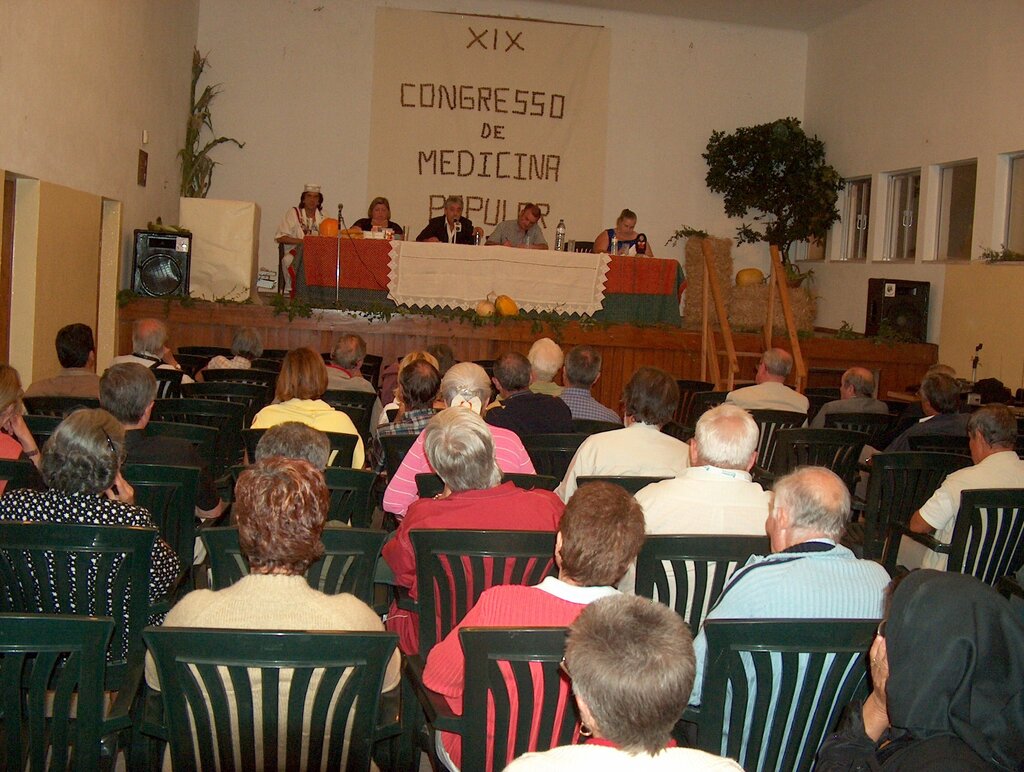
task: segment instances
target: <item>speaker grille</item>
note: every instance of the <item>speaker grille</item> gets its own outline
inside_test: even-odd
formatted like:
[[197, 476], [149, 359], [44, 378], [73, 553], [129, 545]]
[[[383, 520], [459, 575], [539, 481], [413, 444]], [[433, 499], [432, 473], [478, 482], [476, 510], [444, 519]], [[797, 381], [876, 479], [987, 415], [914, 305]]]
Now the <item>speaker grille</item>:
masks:
[[135, 292], [142, 295], [154, 297], [162, 297], [178, 295], [185, 296], [189, 294], [189, 275], [191, 248], [191, 235], [136, 230], [135, 241], [132, 287]]

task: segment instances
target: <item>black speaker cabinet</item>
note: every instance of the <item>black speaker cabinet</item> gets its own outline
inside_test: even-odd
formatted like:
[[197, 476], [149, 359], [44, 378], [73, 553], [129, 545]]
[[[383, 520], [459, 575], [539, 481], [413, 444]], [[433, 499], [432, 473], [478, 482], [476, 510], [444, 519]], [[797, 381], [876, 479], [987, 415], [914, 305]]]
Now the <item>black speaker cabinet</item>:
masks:
[[135, 230], [132, 289], [139, 295], [154, 297], [185, 296], [189, 295], [189, 277], [191, 257], [191, 235], [139, 230]]
[[865, 334], [869, 336], [878, 335], [882, 326], [886, 326], [888, 331], [907, 342], [925, 342], [927, 338], [928, 313], [930, 282], [923, 282], [876, 278], [871, 278], [869, 282], [865, 328]]

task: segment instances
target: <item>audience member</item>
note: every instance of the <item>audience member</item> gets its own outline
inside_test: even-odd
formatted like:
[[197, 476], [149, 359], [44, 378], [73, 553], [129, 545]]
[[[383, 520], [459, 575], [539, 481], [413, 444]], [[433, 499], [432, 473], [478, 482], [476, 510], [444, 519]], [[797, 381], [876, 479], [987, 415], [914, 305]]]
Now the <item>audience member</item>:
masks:
[[959, 413], [960, 393], [959, 383], [951, 376], [941, 373], [931, 373], [923, 379], [920, 387], [921, 405], [925, 417], [907, 429], [892, 441], [886, 448], [886, 452], [906, 451], [910, 449], [909, 438], [913, 436], [930, 435], [964, 436], [966, 432], [968, 415]]
[[[779, 479], [774, 486], [774, 500], [766, 524], [773, 554], [765, 557], [754, 555], [733, 575], [706, 619], [806, 618], [835, 619], [844, 618], [873, 619], [882, 617], [883, 596], [890, 577], [877, 562], [857, 559], [852, 552], [838, 543], [850, 516], [850, 495], [844, 482], [830, 470], [820, 467], [803, 467]], [[703, 630], [696, 636], [697, 674], [691, 704], [700, 704], [706, 653], [706, 640]]]
[[63, 326], [57, 333], [55, 343], [58, 360], [62, 368], [56, 376], [34, 381], [25, 392], [25, 396], [34, 397], [86, 397], [96, 399], [99, 395], [99, 379], [96, 374], [95, 347], [93, 332], [89, 326], [79, 323]]
[[755, 379], [755, 385], [733, 390], [727, 395], [726, 402], [747, 410], [762, 409], [783, 410], [808, 414], [809, 400], [803, 395], [785, 385], [785, 380], [793, 368], [793, 358], [787, 351], [777, 348], [772, 348], [765, 351], [759, 363]]
[[[111, 364], [134, 363], [153, 369], [165, 369], [182, 370], [171, 350], [167, 345], [168, 333], [166, 325], [160, 320], [152, 318], [144, 318], [134, 321], [132, 329], [132, 353], [115, 357]], [[190, 376], [184, 375], [181, 383], [192, 383]]]
[[[934, 533], [936, 539], [945, 544], [950, 544], [960, 505], [961, 493], [965, 490], [996, 488], [1024, 488], [1024, 461], [1019, 458], [1015, 450], [1017, 427], [1016, 418], [1006, 405], [992, 404], [981, 407], [970, 416], [967, 426], [971, 455], [974, 465], [949, 474], [924, 505], [914, 513], [909, 524], [911, 530], [918, 533]], [[945, 570], [948, 555], [935, 552], [904, 536], [900, 547], [898, 563], [909, 568], [923, 567]]]
[[251, 369], [253, 361], [261, 357], [263, 353], [263, 345], [259, 331], [253, 327], [240, 327], [234, 333], [231, 346], [231, 358], [220, 355], [214, 356], [202, 370], [223, 369]]
[[[156, 527], [148, 511], [134, 504], [134, 490], [121, 476], [121, 466], [124, 460], [124, 430], [116, 419], [103, 409], [79, 409], [61, 422], [43, 448], [41, 472], [48, 489], [43, 491], [23, 489], [8, 492], [0, 497], [0, 520], [78, 525]], [[157, 536], [153, 547], [149, 581], [150, 602], [161, 601], [177, 578], [181, 567], [177, 555], [161, 537]]]
[[427, 347], [427, 352], [436, 358], [438, 365], [437, 365], [440, 376], [443, 377], [451, 366], [457, 363], [453, 349], [447, 343], [438, 343]]
[[863, 703], [852, 703], [837, 733], [827, 737], [819, 752], [815, 769], [824, 772], [844, 770], [1018, 770], [1024, 755], [1024, 623], [1005, 599], [974, 577], [927, 570], [913, 571], [892, 590], [889, 612], [875, 638], [869, 654], [872, 692]]
[[[466, 408], [479, 415], [483, 413], [491, 392], [490, 383], [485, 371], [478, 365], [468, 362], [455, 364], [442, 379], [440, 392], [445, 404], [453, 408]], [[407, 453], [395, 475], [389, 481], [383, 499], [383, 509], [401, 519], [409, 507], [418, 497], [415, 479], [416, 474], [434, 471], [430, 465], [424, 450], [424, 435], [422, 432]], [[520, 439], [514, 432], [494, 426], [488, 426], [492, 438], [498, 465], [502, 472], [535, 474], [535, 469]]]
[[[382, 371], [380, 389], [382, 395], [389, 395], [391, 399], [384, 407], [377, 424], [382, 425], [400, 417], [401, 406], [398, 400], [398, 379], [402, 371], [409, 365], [418, 360], [425, 360], [439, 370], [439, 364], [436, 358], [426, 350], [417, 350], [408, 353], [397, 362], [387, 367]], [[394, 418], [389, 418], [390, 413]]]
[[[590, 602], [618, 593], [614, 588], [627, 566], [635, 560], [643, 542], [643, 514], [636, 502], [621, 488], [607, 484], [593, 484], [579, 490], [569, 502], [559, 524], [554, 556], [559, 572], [558, 578], [548, 577], [536, 586], [500, 585], [486, 590], [466, 616], [429, 654], [423, 680], [427, 687], [443, 695], [454, 713], [461, 713], [464, 688], [464, 657], [459, 637], [459, 630], [470, 627], [516, 627], [569, 626]], [[442, 733], [440, 747], [457, 768], [461, 762], [461, 737], [452, 733]]]
[[[189, 593], [170, 610], [163, 625], [173, 627], [220, 628], [255, 630], [383, 631], [380, 619], [372, 609], [348, 592], [329, 596], [308, 586], [303, 573], [324, 554], [321, 536], [326, 522], [330, 496], [320, 472], [306, 461], [276, 457], [264, 459], [242, 472], [237, 482], [234, 507], [241, 550], [248, 560], [249, 573], [226, 589], [215, 591], [201, 589]], [[383, 687], [386, 691], [398, 685], [400, 678], [400, 654], [396, 651], [387, 668]], [[152, 658], [147, 654], [147, 682], [154, 688], [160, 688]]]
[[329, 439], [323, 432], [296, 421], [289, 421], [274, 426], [267, 430], [259, 440], [255, 450], [255, 462], [278, 456], [291, 459], [304, 460], [316, 468], [323, 470], [328, 464], [331, 450]]
[[509, 352], [499, 357], [494, 366], [494, 382], [501, 396], [501, 403], [487, 411], [486, 419], [489, 424], [511, 430], [521, 437], [532, 434], [559, 433], [572, 433], [572, 415], [568, 406], [557, 398], [544, 393], [536, 393], [530, 390], [531, 377], [531, 367], [528, 359], [518, 352]]
[[437, 369], [427, 361], [422, 359], [414, 361], [400, 372], [398, 391], [396, 398], [400, 405], [401, 417], [396, 417], [395, 421], [380, 427], [376, 436], [371, 437], [368, 460], [369, 466], [375, 473], [380, 474], [385, 470], [385, 458], [380, 438], [392, 436], [419, 435], [435, 414], [434, 403], [440, 389], [441, 379]]
[[[335, 344], [331, 357], [331, 362], [327, 364], [328, 390], [350, 391], [376, 394], [376, 390], [372, 383], [362, 375], [361, 368], [365, 358], [367, 349], [365, 340], [360, 335], [351, 334], [341, 336]], [[370, 426], [377, 427], [382, 421], [383, 408], [379, 398], [374, 400], [371, 407]]]
[[677, 477], [689, 466], [690, 449], [688, 444], [661, 432], [661, 427], [672, 418], [678, 402], [679, 392], [676, 380], [662, 369], [641, 366], [634, 374], [624, 388], [623, 397], [625, 417], [625, 428], [591, 435], [582, 443], [570, 463], [566, 474], [557, 492], [565, 502], [576, 491], [576, 477], [597, 475], [620, 476], [650, 476]]
[[564, 355], [561, 347], [550, 338], [545, 337], [539, 339], [533, 343], [527, 355], [531, 370], [531, 382], [529, 387], [532, 392], [557, 397], [561, 395], [563, 387], [553, 382], [555, 377], [563, 366], [564, 360]]
[[[556, 530], [564, 508], [557, 496], [543, 489], [522, 490], [510, 482], [502, 483], [491, 434], [481, 417], [471, 410], [447, 409], [431, 419], [423, 433], [425, 451], [430, 465], [445, 484], [444, 491], [433, 499], [420, 499], [413, 503], [393, 538], [383, 548], [383, 557], [391, 568], [397, 585], [410, 588], [410, 597], [416, 598], [415, 556], [409, 533], [418, 529]], [[411, 653], [418, 650], [417, 622], [414, 616], [393, 606], [388, 621], [388, 629], [399, 633], [401, 650]]]
[[874, 398], [875, 385], [873, 373], [864, 367], [851, 367], [842, 374], [840, 389], [840, 399], [828, 402], [819, 409], [811, 423], [811, 428], [824, 428], [826, 424], [826, 417], [831, 414], [864, 413], [886, 414], [890, 411], [886, 403]]
[[126, 460], [131, 463], [156, 464], [174, 466], [193, 466], [199, 468], [200, 476], [194, 515], [203, 519], [215, 519], [221, 515], [227, 506], [219, 497], [208, 465], [188, 440], [160, 435], [147, 434], [146, 429], [150, 421], [157, 391], [157, 382], [151, 370], [136, 363], [121, 363], [109, 367], [100, 379], [100, 404], [123, 426]]
[[352, 421], [344, 412], [335, 409], [320, 399], [327, 386], [327, 371], [321, 355], [309, 348], [302, 347], [288, 352], [283, 361], [276, 387], [275, 403], [265, 407], [257, 413], [252, 423], [253, 429], [266, 428], [288, 421], [298, 421], [322, 431], [356, 435], [357, 439], [352, 464], [353, 468], [360, 469], [364, 464], [364, 446]]
[[[909, 403], [900, 416], [901, 419], [908, 420], [912, 418], [919, 419], [925, 416], [920, 399]], [[926, 371], [925, 376], [937, 373], [947, 375], [954, 379], [957, 379], [957, 374], [954, 368], [948, 365], [940, 363], [937, 363], [930, 366]], [[918, 389], [918, 396], [920, 393], [920, 386]]]
[[578, 345], [569, 351], [564, 364], [564, 379], [567, 385], [559, 396], [569, 406], [573, 419], [595, 420], [621, 424], [621, 419], [615, 412], [599, 402], [592, 396], [591, 389], [601, 375], [602, 356], [595, 347], [588, 345]]
[[[38, 469], [41, 465], [41, 458], [38, 446], [23, 418], [24, 411], [20, 378], [16, 369], [6, 364], [0, 364], [0, 459], [29, 459]], [[0, 485], [0, 493], [4, 490], [5, 480], [4, 485]]]
[[564, 662], [580, 714], [585, 739], [581, 744], [560, 746], [547, 751], [522, 755], [507, 767], [508, 772], [541, 772], [570, 769], [611, 770], [736, 770], [742, 769], [735, 761], [694, 749], [677, 747], [670, 733], [684, 710], [694, 682], [695, 661], [692, 635], [683, 619], [662, 604], [646, 599], [621, 595], [600, 599], [587, 606], [570, 627]]

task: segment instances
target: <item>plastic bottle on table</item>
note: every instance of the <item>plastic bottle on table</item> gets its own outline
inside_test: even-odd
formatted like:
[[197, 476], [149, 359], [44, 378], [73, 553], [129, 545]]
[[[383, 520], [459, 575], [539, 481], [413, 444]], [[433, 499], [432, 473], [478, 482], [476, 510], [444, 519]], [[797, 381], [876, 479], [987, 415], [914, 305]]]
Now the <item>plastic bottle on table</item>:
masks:
[[613, 235], [610, 241], [609, 248], [609, 255], [618, 255], [618, 239], [616, 235]]
[[554, 249], [557, 251], [562, 251], [565, 246], [566, 227], [563, 219], [560, 219], [556, 228], [555, 235]]

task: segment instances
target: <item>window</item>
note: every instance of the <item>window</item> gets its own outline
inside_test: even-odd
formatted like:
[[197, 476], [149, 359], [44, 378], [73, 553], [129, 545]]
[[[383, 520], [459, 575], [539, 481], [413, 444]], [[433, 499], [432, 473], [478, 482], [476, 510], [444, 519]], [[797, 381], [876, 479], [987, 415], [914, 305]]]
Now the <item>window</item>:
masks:
[[917, 171], [894, 174], [889, 177], [886, 238], [884, 260], [914, 260], [916, 256], [916, 246], [921, 173]]
[[1024, 252], [1024, 155], [1017, 155], [1010, 160], [1009, 175], [1009, 186], [1007, 224], [1004, 243], [1007, 249], [1017, 252]]
[[974, 208], [976, 185], [977, 160], [959, 163], [940, 167], [939, 184], [938, 244], [936, 255], [938, 259], [963, 260], [970, 259], [972, 248]]
[[871, 192], [871, 178], [851, 179], [845, 182], [845, 201], [842, 213], [842, 234], [840, 260], [865, 260], [867, 253], [869, 216]]

